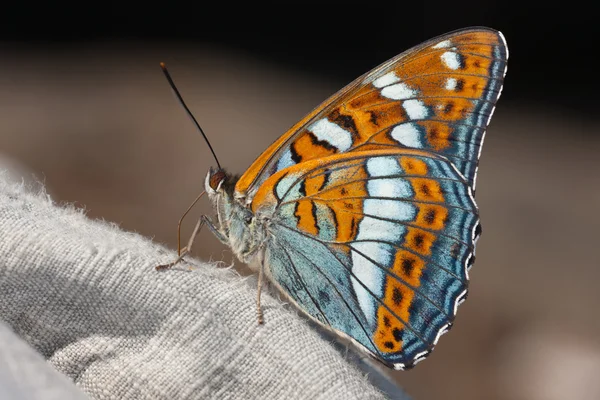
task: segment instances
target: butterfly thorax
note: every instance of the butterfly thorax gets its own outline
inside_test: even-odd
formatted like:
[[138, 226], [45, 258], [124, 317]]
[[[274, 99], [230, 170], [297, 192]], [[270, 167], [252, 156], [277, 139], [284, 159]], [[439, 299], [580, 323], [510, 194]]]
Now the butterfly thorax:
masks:
[[215, 227], [222, 236], [225, 244], [229, 246], [240, 261], [252, 265], [255, 258], [263, 247], [269, 219], [254, 214], [251, 210], [234, 197], [234, 187], [239, 177], [230, 174], [221, 169], [217, 170], [211, 169], [206, 176], [205, 189], [216, 213], [216, 222]]

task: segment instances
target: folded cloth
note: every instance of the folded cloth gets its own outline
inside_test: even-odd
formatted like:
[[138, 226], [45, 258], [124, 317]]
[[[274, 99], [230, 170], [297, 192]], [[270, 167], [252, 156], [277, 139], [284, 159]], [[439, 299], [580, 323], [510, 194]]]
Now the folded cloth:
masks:
[[[243, 278], [232, 269], [190, 259], [181, 267], [161, 272], [155, 271], [154, 266], [172, 261], [175, 253], [142, 236], [122, 231], [114, 224], [91, 220], [72, 206], [57, 206], [47, 195], [28, 192], [23, 186], [10, 183], [0, 175], [0, 318], [20, 337], [91, 398], [113, 399], [194, 399], [201, 398], [254, 399], [380, 399], [386, 396], [370, 382], [365, 373], [307, 324], [292, 307], [263, 291], [262, 302], [265, 324], [258, 326], [255, 306], [256, 278]], [[50, 398], [30, 395], [27, 390], [43, 384], [49, 392], [66, 391], [65, 399], [81, 398], [75, 387], [69, 388], [52, 370], [48, 371], [31, 355], [13, 356], [22, 346], [11, 339], [0, 341], [0, 386], [9, 378], [17, 383], [5, 390], [22, 390], [21, 397], [16, 394], [1, 399]], [[400, 391], [391, 396], [406, 399]], [[40, 373], [21, 372], [36, 369]]]
[[48, 366], [44, 358], [14, 334], [7, 326], [0, 322], [0, 400], [83, 400], [88, 399], [68, 378]]

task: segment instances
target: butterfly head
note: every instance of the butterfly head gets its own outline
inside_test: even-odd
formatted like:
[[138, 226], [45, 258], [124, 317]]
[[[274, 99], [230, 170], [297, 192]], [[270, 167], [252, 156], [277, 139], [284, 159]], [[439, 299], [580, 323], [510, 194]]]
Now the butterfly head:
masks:
[[218, 169], [210, 168], [210, 169], [205, 179], [205, 188], [206, 192], [210, 195], [216, 195], [222, 188], [228, 177], [226, 172], [222, 169]]
[[264, 228], [257, 220], [253, 212], [234, 197], [234, 190], [238, 177], [232, 175], [221, 169], [215, 169], [211, 168], [208, 173], [205, 180], [205, 189], [215, 209], [218, 223], [216, 227], [221, 234], [227, 241], [227, 243], [233, 251], [242, 262], [250, 262], [262, 243]]

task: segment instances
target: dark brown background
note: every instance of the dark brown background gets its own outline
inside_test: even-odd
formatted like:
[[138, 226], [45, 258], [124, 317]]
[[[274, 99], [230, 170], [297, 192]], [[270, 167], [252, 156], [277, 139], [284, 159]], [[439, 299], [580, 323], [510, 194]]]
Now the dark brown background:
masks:
[[[355, 77], [409, 47], [444, 32], [471, 25], [487, 25], [503, 31], [511, 48], [506, 86], [487, 135], [481, 161], [477, 195], [483, 226], [468, 301], [462, 306], [455, 325], [430, 358], [411, 371], [393, 374], [415, 399], [600, 399], [599, 255], [596, 245], [600, 224], [597, 206], [600, 202], [599, 168], [598, 67], [592, 57], [594, 32], [589, 12], [495, 4], [464, 4], [458, 10], [443, 2], [429, 2], [427, 7], [406, 8], [395, 3], [374, 3], [357, 8], [296, 6], [285, 11], [268, 6], [238, 10], [177, 7], [141, 11], [136, 9], [42, 10], [38, 20], [24, 8], [11, 10], [0, 30], [0, 163], [16, 174], [41, 179], [54, 199], [84, 207], [90, 217], [116, 222], [125, 230], [137, 231], [171, 247], [176, 247], [176, 223], [181, 213], [202, 189], [205, 172], [214, 163], [206, 146], [173, 97], [157, 65], [165, 60], [186, 100], [202, 124], [223, 164], [240, 174], [262, 150], [311, 109]], [[207, 232], [202, 232], [196, 254], [205, 259], [232, 261], [232, 255]], [[190, 233], [194, 217], [211, 210], [205, 200], [186, 224], [184, 236]]]

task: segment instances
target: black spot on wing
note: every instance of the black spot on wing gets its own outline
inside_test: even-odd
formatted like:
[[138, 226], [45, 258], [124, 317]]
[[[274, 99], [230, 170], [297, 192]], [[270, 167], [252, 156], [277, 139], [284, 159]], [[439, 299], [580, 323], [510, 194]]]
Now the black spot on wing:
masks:
[[429, 208], [424, 217], [425, 222], [430, 225], [435, 221], [436, 214], [436, 210], [432, 208], [430, 210]]
[[404, 258], [402, 261], [401, 268], [402, 266], [403, 271], [406, 276], [411, 276], [414, 268], [414, 264], [415, 260], [411, 258]]
[[322, 190], [328, 185], [330, 178], [330, 171], [328, 170], [326, 170], [323, 176], [324, 177], [323, 181], [317, 191], [318, 192]]
[[379, 112], [371, 110], [367, 112], [370, 114], [370, 118], [369, 120], [373, 125], [378, 126]]
[[402, 340], [402, 336], [403, 330], [398, 328], [394, 328], [392, 331], [392, 335], [393, 335], [395, 340], [398, 342], [399, 342]]
[[314, 222], [314, 226], [317, 232], [317, 236], [320, 231], [319, 224], [318, 226], [317, 208], [316, 203], [313, 201], [311, 201], [311, 211], [313, 218]]
[[335, 153], [339, 152], [338, 148], [334, 146], [329, 142], [325, 140], [320, 140], [310, 131], [306, 133], [311, 141], [312, 145], [316, 146], [321, 147], [327, 150]]
[[465, 69], [466, 66], [465, 62], [465, 58], [463, 54], [459, 53], [454, 53], [456, 54], [459, 65], [459, 69]]
[[389, 328], [391, 325], [390, 321], [388, 316], [384, 316], [383, 318], [383, 322], [384, 326]]
[[457, 259], [459, 259], [458, 258], [460, 254], [460, 250], [461, 248], [459, 243], [453, 243], [450, 249], [450, 254], [452, 258]]
[[392, 295], [392, 299], [395, 305], [398, 306], [399, 306], [402, 301], [403, 297], [402, 293], [398, 288], [394, 288], [393, 291]]
[[451, 113], [455, 105], [454, 102], [450, 101], [445, 105], [444, 109], [444, 113], [447, 114]]
[[423, 249], [424, 240], [425, 240], [424, 236], [422, 233], [418, 233], [414, 235], [414, 237], [413, 242], [415, 247], [418, 249]]
[[303, 197], [306, 196], [306, 180], [302, 180], [300, 184], [299, 191], [299, 192]]
[[327, 304], [331, 301], [330, 297], [328, 293], [322, 290], [320, 290], [318, 296], [319, 294], [319, 299], [322, 303]]
[[332, 220], [334, 224], [334, 228], [335, 228], [334, 232], [337, 232], [339, 227], [338, 215], [337, 214], [330, 206], [326, 205], [327, 208], [332, 216]]
[[345, 130], [351, 133], [354, 138], [358, 135], [358, 131], [353, 117], [349, 115], [345, 115], [340, 113], [339, 108], [331, 113], [328, 118], [329, 120]]
[[[296, 224], [299, 224], [300, 222], [301, 217], [298, 212], [300, 202], [295, 202], [294, 209], [294, 215], [296, 219]], [[299, 191], [299, 192], [302, 196], [306, 196], [306, 181], [302, 180], [300, 184]]]
[[302, 160], [302, 158], [298, 153], [295, 147], [296, 143], [294, 141], [290, 147], [291, 157], [295, 164], [297, 164], [301, 162]]

